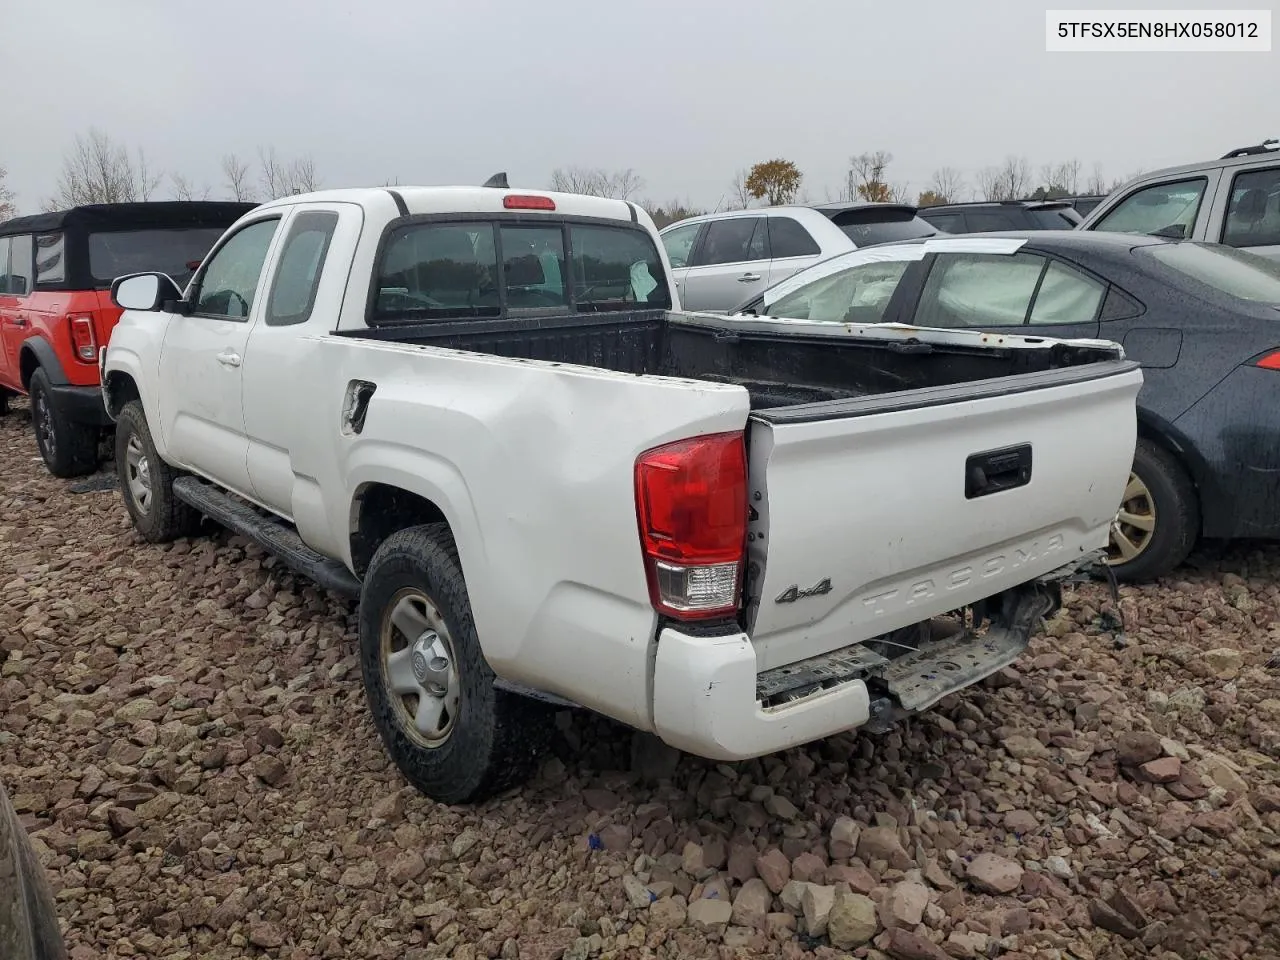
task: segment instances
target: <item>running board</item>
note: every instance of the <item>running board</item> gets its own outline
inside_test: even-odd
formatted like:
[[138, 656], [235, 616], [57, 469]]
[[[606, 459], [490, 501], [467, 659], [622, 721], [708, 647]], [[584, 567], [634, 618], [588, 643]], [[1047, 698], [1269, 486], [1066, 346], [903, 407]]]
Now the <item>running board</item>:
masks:
[[245, 502], [191, 475], [175, 478], [172, 485], [173, 493], [182, 501], [226, 527], [253, 540], [295, 572], [310, 579], [321, 587], [354, 599], [360, 596], [361, 584], [342, 563], [323, 556], [306, 545], [294, 529], [280, 520], [263, 516]]

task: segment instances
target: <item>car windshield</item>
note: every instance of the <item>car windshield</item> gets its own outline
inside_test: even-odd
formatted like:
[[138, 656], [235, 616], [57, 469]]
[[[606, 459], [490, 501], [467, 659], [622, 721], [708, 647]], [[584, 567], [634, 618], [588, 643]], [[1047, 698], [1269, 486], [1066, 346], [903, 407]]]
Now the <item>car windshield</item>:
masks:
[[132, 273], [158, 271], [167, 274], [182, 288], [190, 280], [195, 265], [205, 257], [225, 230], [225, 226], [218, 226], [99, 231], [90, 234], [88, 240], [90, 273], [96, 281], [106, 284], [121, 276]]
[[1250, 301], [1280, 304], [1280, 263], [1249, 252], [1225, 246], [1188, 242], [1178, 242], [1138, 247], [1135, 254], [1152, 258], [1165, 266], [1228, 295]]

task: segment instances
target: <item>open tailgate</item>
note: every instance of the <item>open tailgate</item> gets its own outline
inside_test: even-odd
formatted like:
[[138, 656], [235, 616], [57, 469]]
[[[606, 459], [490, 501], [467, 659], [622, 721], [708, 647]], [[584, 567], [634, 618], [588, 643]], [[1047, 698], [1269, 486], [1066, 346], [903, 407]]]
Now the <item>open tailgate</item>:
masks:
[[796, 406], [753, 414], [749, 426], [749, 485], [752, 509], [748, 548], [748, 627], [761, 671], [834, 650], [962, 607], [1056, 569], [1104, 545], [1131, 469], [1136, 439], [1136, 399], [1143, 377], [1136, 362], [1118, 359], [1062, 369], [842, 401]]

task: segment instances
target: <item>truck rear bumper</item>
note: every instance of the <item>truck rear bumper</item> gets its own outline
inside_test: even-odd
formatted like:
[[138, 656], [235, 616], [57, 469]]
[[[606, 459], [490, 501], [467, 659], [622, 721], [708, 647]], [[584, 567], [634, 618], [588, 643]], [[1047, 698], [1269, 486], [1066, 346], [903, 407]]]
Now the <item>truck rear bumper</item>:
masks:
[[991, 599], [991, 625], [983, 632], [962, 629], [922, 642], [916, 651], [890, 660], [863, 643], [757, 674], [755, 650], [745, 633], [703, 638], [668, 627], [660, 633], [654, 671], [653, 694], [655, 732], [669, 745], [695, 755], [719, 761], [735, 761], [766, 755], [857, 728], [885, 712], [898, 715], [926, 710], [947, 695], [968, 686], [1010, 664], [1023, 653], [1042, 620], [1056, 610], [1061, 598], [1056, 586], [1035, 581]]

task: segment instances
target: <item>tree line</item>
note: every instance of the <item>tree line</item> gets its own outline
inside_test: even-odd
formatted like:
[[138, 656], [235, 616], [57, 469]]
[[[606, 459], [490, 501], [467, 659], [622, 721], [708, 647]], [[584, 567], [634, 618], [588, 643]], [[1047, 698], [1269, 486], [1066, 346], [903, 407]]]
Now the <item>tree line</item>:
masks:
[[[888, 175], [893, 154], [879, 150], [851, 156], [844, 180], [834, 192], [829, 187], [816, 197], [796, 163], [781, 157], [765, 160], [737, 171], [714, 209], [744, 209], [752, 206], [833, 201], [913, 202], [920, 207], [975, 199], [988, 200], [1048, 199], [1085, 194], [1105, 194], [1141, 171], [1109, 181], [1098, 162], [1086, 176], [1079, 160], [1043, 165], [1035, 173], [1026, 157], [1008, 155], [1002, 163], [977, 170], [971, 185], [961, 171], [949, 166], [937, 168], [924, 188], [913, 193], [908, 183], [895, 181]], [[319, 189], [322, 183], [312, 156], [284, 157], [273, 146], [259, 147], [253, 159], [229, 153], [219, 159], [220, 183], [197, 182], [179, 172], [164, 173], [154, 168], [140, 147], [131, 151], [99, 129], [78, 136], [64, 155], [53, 195], [42, 201], [43, 210], [55, 210], [83, 204], [142, 201], [153, 199], [204, 200], [216, 197], [254, 203]], [[678, 198], [659, 203], [642, 196], [646, 181], [635, 170], [566, 166], [553, 169], [547, 187], [553, 190], [635, 201], [649, 212], [659, 227], [706, 211]], [[16, 196], [6, 185], [6, 169], [0, 163], [0, 221], [17, 214]]]

